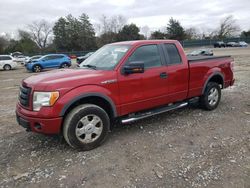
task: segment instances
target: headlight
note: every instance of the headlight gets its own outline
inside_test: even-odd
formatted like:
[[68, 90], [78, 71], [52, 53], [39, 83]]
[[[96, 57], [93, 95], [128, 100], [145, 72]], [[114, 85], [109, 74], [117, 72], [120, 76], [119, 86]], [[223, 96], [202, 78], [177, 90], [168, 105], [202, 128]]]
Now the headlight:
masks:
[[40, 110], [42, 106], [51, 106], [56, 102], [59, 97], [59, 92], [57, 91], [53, 92], [34, 92], [33, 97], [33, 109], [34, 111], [38, 111]]

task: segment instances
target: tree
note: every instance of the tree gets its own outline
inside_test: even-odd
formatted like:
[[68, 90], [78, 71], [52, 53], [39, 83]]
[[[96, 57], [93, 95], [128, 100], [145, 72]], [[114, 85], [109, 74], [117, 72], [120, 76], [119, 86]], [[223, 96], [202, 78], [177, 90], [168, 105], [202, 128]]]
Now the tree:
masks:
[[186, 28], [185, 33], [186, 37], [185, 38], [190, 40], [193, 39], [198, 39], [199, 37], [197, 29], [193, 27], [191, 27], [187, 29]]
[[33, 41], [36, 42], [40, 49], [43, 50], [48, 46], [51, 41], [52, 33], [52, 28], [50, 24], [46, 21], [45, 20], [41, 20], [39, 21], [34, 21], [32, 24], [28, 25], [30, 35], [31, 35]]
[[246, 31], [242, 31], [240, 36], [241, 38], [245, 38], [250, 37], [250, 30]]
[[0, 39], [0, 54], [4, 53], [4, 52], [8, 45], [9, 41], [3, 36], [1, 36]]
[[149, 34], [150, 36], [149, 30], [150, 32], [150, 28], [146, 25], [140, 28], [140, 32], [144, 34], [142, 35], [144, 35], [146, 39], [150, 37]]
[[127, 20], [124, 16], [120, 15], [112, 16], [114, 17], [108, 18], [107, 16], [103, 15], [100, 19], [99, 22], [100, 23], [96, 25], [99, 36], [97, 39], [98, 46], [100, 47], [108, 43], [110, 43], [114, 42], [118, 40], [118, 34], [124, 26], [126, 24]]
[[97, 29], [100, 35], [104, 34], [105, 33], [111, 33], [109, 32], [118, 33], [120, 31], [127, 22], [127, 20], [124, 16], [120, 15], [116, 15], [111, 17], [110, 18], [104, 15], [103, 14], [99, 21], [99, 24], [97, 24]]
[[185, 33], [184, 29], [181, 25], [179, 21], [172, 18], [170, 18], [167, 28], [167, 37], [170, 39], [180, 40], [178, 41], [184, 40], [186, 36]]
[[91, 50], [96, 49], [96, 45], [95, 32], [92, 24], [90, 23], [89, 18], [86, 14], [83, 13], [80, 17], [79, 19], [80, 23], [80, 29], [79, 33], [80, 37], [80, 41], [81, 49], [84, 50]]
[[126, 25], [119, 31], [118, 36], [118, 41], [125, 41], [134, 40], [138, 40], [142, 37], [141, 36], [139, 33], [140, 30], [139, 29], [136, 25], [132, 23], [133, 24], [127, 25]]
[[167, 38], [166, 34], [162, 32], [159, 30], [157, 31], [155, 31], [151, 33], [150, 39], [166, 39]]
[[16, 49], [15, 51], [20, 51], [25, 54], [27, 54], [34, 53], [39, 51], [39, 47], [37, 45], [32, 39], [31, 35], [26, 31], [22, 30], [18, 30], [19, 41], [18, 39]]
[[71, 14], [65, 17], [65, 18], [61, 17], [55, 24], [53, 28], [54, 38], [54, 42], [57, 49], [61, 50], [65, 50], [69, 51], [74, 50], [91, 50], [96, 49], [96, 42], [94, 29], [92, 25], [89, 20], [89, 17], [85, 14], [83, 13], [78, 19], [72, 16]]
[[59, 18], [57, 22], [55, 24], [53, 28], [54, 38], [54, 43], [57, 48], [61, 50], [69, 50], [69, 43], [67, 31], [67, 24], [68, 24], [66, 19], [62, 17], [60, 18]]
[[240, 29], [236, 21], [231, 14], [230, 16], [228, 16], [222, 20], [221, 21], [221, 22], [218, 29], [217, 30], [217, 36], [219, 39], [223, 39], [229, 37], [231, 37], [237, 35], [237, 34], [240, 30]]

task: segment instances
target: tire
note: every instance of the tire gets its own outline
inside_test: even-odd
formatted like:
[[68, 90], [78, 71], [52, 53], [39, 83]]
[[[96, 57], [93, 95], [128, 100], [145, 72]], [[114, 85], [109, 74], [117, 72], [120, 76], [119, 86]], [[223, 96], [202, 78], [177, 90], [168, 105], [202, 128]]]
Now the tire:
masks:
[[209, 82], [206, 87], [204, 94], [200, 97], [200, 104], [203, 109], [211, 111], [212, 110], [216, 109], [219, 104], [221, 97], [221, 89], [218, 83], [213, 82]]
[[67, 63], [62, 63], [60, 67], [61, 68], [68, 68], [69, 67]]
[[[91, 104], [84, 104], [78, 106], [71, 111], [66, 117], [63, 126], [63, 135], [66, 141], [71, 147], [86, 151], [93, 149], [97, 147], [103, 143], [108, 134], [110, 126], [110, 119], [107, 113], [103, 109], [98, 106]], [[90, 123], [93, 122], [95, 123]]]
[[11, 70], [12, 68], [9, 64], [5, 64], [7, 65], [4, 65], [3, 69], [7, 71]]
[[37, 72], [37, 73], [42, 71], [42, 67], [39, 65], [34, 65], [32, 69], [33, 72]]

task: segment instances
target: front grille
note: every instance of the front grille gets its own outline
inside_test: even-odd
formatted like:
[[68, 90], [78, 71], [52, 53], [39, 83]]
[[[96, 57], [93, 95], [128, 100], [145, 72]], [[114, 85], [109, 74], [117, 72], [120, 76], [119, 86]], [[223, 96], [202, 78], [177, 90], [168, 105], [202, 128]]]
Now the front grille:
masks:
[[26, 107], [29, 107], [29, 100], [30, 98], [31, 88], [23, 86], [20, 87], [19, 100], [21, 104], [22, 105]]

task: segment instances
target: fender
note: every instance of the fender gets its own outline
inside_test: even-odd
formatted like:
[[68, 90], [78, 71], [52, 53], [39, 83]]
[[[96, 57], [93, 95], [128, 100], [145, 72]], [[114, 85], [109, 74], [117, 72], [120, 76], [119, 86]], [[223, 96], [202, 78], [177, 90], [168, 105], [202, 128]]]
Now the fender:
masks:
[[223, 81], [222, 84], [222, 89], [224, 86], [224, 76], [221, 72], [215, 71], [217, 72], [212, 73], [206, 80], [203, 86], [202, 93], [203, 94], [204, 94], [206, 87], [209, 81], [213, 76], [217, 76], [217, 75], [221, 77]]
[[114, 117], [117, 117], [117, 111], [116, 107], [115, 102], [109, 95], [110, 94], [109, 90], [105, 89], [105, 88], [92, 85], [91, 87], [87, 86], [88, 87], [84, 86], [79, 88], [76, 88], [64, 94], [61, 100], [59, 101], [58, 101], [60, 106], [62, 107], [60, 111], [60, 116], [64, 116], [65, 113], [70, 106], [77, 101], [81, 99], [83, 99], [87, 97], [99, 97], [103, 99], [109, 103], [112, 109], [113, 115], [114, 113]]

